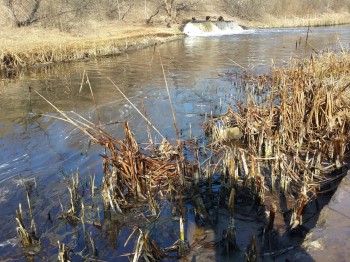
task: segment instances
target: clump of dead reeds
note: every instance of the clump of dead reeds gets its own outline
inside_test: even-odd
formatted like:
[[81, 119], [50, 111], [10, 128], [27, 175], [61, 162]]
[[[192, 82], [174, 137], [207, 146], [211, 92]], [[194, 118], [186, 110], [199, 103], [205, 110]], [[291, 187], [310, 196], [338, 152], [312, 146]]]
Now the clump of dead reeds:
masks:
[[70, 251], [68, 247], [63, 243], [61, 243], [58, 241], [59, 250], [58, 251], [58, 261], [61, 262], [67, 262], [71, 261], [71, 259], [69, 253]]
[[29, 210], [30, 218], [30, 228], [28, 229], [25, 224], [23, 215], [22, 206], [23, 205], [19, 204], [19, 208], [16, 212], [16, 221], [18, 225], [16, 229], [18, 235], [19, 241], [26, 252], [25, 253], [31, 254], [39, 251], [41, 246], [40, 239], [38, 235], [35, 223], [31, 204], [28, 190], [27, 193], [27, 198]]
[[138, 231], [139, 232], [139, 236], [136, 243], [134, 253], [132, 254], [125, 254], [128, 255], [133, 255], [133, 260], [131, 261], [138, 261], [142, 260], [149, 261], [158, 261], [165, 256], [165, 251], [161, 248], [158, 245], [154, 239], [152, 239], [150, 231], [146, 230], [144, 231], [142, 230], [138, 227], [134, 227], [134, 228], [124, 245], [125, 246], [126, 246], [130, 239], [134, 234], [134, 233]]
[[158, 150], [155, 145], [151, 147], [150, 153], [146, 153], [139, 146], [134, 138], [127, 122], [124, 123], [124, 129], [125, 137], [122, 141], [117, 139], [99, 127], [75, 113], [69, 113], [61, 111], [51, 103], [42, 97], [58, 111], [61, 115], [60, 119], [69, 122], [78, 128], [88, 136], [93, 142], [102, 146], [105, 148], [105, 154], [101, 154], [103, 171], [102, 194], [104, 201], [105, 209], [119, 212], [123, 212], [123, 208], [131, 207], [130, 200], [139, 200], [144, 201], [148, 199], [152, 190], [156, 190], [163, 189], [167, 190], [171, 189], [175, 192], [186, 186], [187, 181], [193, 181], [193, 165], [181, 157], [180, 146], [172, 146], [165, 138]]
[[64, 211], [64, 208], [59, 197], [59, 200], [62, 212], [62, 214], [59, 218], [65, 219], [73, 224], [79, 222], [80, 218], [79, 220], [77, 209], [79, 203], [80, 197], [81, 199], [79, 192], [79, 177], [78, 170], [77, 170], [74, 177], [74, 173], [71, 174], [71, 180], [67, 175], [67, 186], [70, 196], [70, 208], [66, 211]]
[[[227, 112], [223, 115], [210, 120], [206, 125], [206, 129], [213, 137], [211, 146], [219, 150], [224, 150], [225, 154], [224, 169], [233, 182], [241, 180], [243, 186], [249, 187], [261, 204], [264, 202], [264, 192], [268, 188], [275, 192], [278, 185], [284, 194], [293, 193], [298, 196], [291, 221], [292, 228], [302, 223], [301, 215], [304, 207], [310, 200], [316, 196], [317, 189], [338, 178], [328, 175], [333, 171], [341, 168], [344, 164], [344, 159], [350, 148], [350, 90], [350, 53], [342, 52], [338, 54], [332, 53], [325, 53], [317, 56], [311, 55], [309, 59], [299, 60], [291, 60], [287, 67], [274, 68], [269, 75], [256, 78], [249, 76], [245, 82], [249, 84], [251, 92], [247, 102], [234, 100], [233, 105], [229, 105]], [[242, 139], [231, 139], [230, 144], [219, 135], [235, 128], [243, 133]], [[261, 166], [270, 171], [261, 172]], [[234, 169], [239, 166], [240, 173]]]

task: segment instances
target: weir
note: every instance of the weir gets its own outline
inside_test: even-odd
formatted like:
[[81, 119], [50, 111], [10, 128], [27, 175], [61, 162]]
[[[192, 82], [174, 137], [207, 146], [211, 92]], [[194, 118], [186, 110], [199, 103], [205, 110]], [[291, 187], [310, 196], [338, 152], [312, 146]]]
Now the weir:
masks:
[[233, 21], [193, 21], [189, 22], [184, 26], [183, 33], [189, 36], [210, 36], [229, 35], [236, 34], [240, 33], [244, 31], [243, 28]]

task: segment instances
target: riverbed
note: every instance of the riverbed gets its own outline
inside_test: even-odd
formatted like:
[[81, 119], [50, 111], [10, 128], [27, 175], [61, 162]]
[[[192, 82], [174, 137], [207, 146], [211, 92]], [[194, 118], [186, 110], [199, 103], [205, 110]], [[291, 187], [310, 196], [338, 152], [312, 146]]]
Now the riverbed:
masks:
[[[182, 138], [203, 135], [202, 123], [211, 112], [217, 114], [225, 110], [225, 103], [232, 103], [232, 98], [246, 99], [247, 94], [243, 91], [235, 88], [240, 75], [245, 71], [261, 74], [268, 73], [271, 67], [282, 65], [292, 57], [303, 58], [326, 49], [338, 50], [349, 48], [350, 34], [349, 26], [338, 27], [259, 30], [248, 30], [236, 35], [216, 37], [190, 37], [158, 46], [115, 57], [96, 59], [83, 62], [63, 64], [20, 71], [13, 74], [11, 78], [2, 78], [0, 85], [0, 146], [1, 150], [0, 163], [0, 214], [1, 220], [0, 257], [21, 259], [22, 255], [17, 243], [16, 236], [15, 212], [20, 201], [24, 207], [26, 202], [24, 181], [34, 181], [36, 192], [33, 198], [34, 213], [38, 211], [38, 231], [44, 234], [45, 246], [39, 257], [43, 259], [53, 257], [57, 251], [53, 238], [64, 242], [65, 236], [72, 241], [75, 228], [60, 222], [54, 223], [62, 228], [55, 229], [51, 222], [43, 219], [50, 212], [54, 218], [59, 213], [58, 196], [64, 199], [68, 197], [64, 177], [78, 168], [81, 181], [89, 181], [89, 174], [96, 174], [97, 185], [102, 181], [101, 159], [98, 154], [104, 152], [98, 145], [92, 145], [85, 135], [69, 124], [49, 116], [57, 116], [56, 110], [33, 91], [38, 92], [61, 110], [74, 111], [90, 121], [100, 125], [117, 137], [122, 139], [123, 127], [119, 122], [128, 121], [137, 140], [141, 144], [148, 141], [146, 123], [115, 87], [118, 86], [134, 105], [147, 115], [152, 124], [158, 128], [162, 134], [171, 139], [176, 137], [171, 116], [171, 111], [165, 87], [165, 80], [170, 87], [170, 92]], [[124, 252], [131, 252], [133, 246], [121, 250], [130, 230], [123, 231], [113, 244], [107, 245], [103, 242], [103, 237], [99, 240], [101, 246], [108, 246], [104, 259], [119, 256]], [[120, 231], [118, 222], [114, 221], [115, 235]], [[153, 141], [160, 142], [161, 138], [153, 132]], [[190, 223], [193, 219], [189, 218], [189, 233], [194, 230]], [[172, 220], [158, 226], [164, 229]], [[172, 232], [165, 232], [169, 239], [173, 239]], [[248, 240], [244, 240], [241, 244], [243, 248]], [[162, 70], [162, 64], [165, 70], [165, 78]]]

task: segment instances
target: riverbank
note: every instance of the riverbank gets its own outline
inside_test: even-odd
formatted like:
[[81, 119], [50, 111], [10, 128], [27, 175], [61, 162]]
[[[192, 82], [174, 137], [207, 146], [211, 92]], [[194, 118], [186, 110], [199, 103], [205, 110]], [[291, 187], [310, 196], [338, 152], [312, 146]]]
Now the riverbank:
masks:
[[[82, 25], [71, 28], [68, 32], [53, 28], [45, 28], [38, 25], [18, 28], [11, 26], [2, 27], [0, 34], [1, 41], [0, 46], [0, 71], [6, 72], [26, 67], [43, 66], [56, 63], [78, 61], [86, 61], [92, 58], [117, 55], [135, 50], [178, 39], [184, 37], [180, 29], [183, 23], [172, 24], [158, 23], [154, 25], [148, 25], [143, 21], [135, 22], [107, 21], [87, 21]], [[256, 21], [239, 19], [226, 15], [227, 20], [235, 20], [242, 26], [246, 28], [275, 28], [337, 25], [350, 23], [350, 17], [349, 13], [325, 13], [327, 14], [303, 17], [279, 18], [268, 16]], [[209, 13], [213, 20], [217, 18], [219, 13]]]
[[329, 204], [322, 209], [316, 225], [307, 235], [305, 240], [302, 246], [308, 254], [306, 255], [302, 253], [298, 254], [299, 260], [297, 261], [346, 261], [350, 256], [350, 244], [346, 240], [348, 237], [350, 230], [350, 205], [348, 201], [350, 194], [349, 187], [350, 189], [350, 171], [348, 171], [346, 176], [342, 180], [331, 200]]
[[62, 32], [57, 29], [45, 29], [40, 27], [10, 28], [1, 31], [0, 36], [2, 40], [0, 44], [1, 55], [0, 60], [2, 70], [9, 70], [33, 66], [46, 65], [55, 63], [87, 60], [93, 57], [99, 57], [115, 55], [169, 41], [183, 37], [180, 31], [176, 29], [163, 27], [151, 27], [137, 24], [131, 25], [127, 25], [115, 22], [105, 22], [91, 23], [85, 28], [68, 33], [69, 32]]

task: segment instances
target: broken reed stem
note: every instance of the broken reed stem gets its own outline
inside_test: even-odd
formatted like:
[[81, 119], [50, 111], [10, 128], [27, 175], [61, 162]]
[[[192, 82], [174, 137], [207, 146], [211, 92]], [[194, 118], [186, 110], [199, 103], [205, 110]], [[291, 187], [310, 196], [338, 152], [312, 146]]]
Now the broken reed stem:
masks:
[[92, 97], [96, 112], [96, 114], [98, 121], [99, 125], [101, 125], [101, 120], [100, 115], [95, 99], [91, 84], [89, 80], [88, 74], [85, 71], [84, 69], [84, 71], [86, 76], [86, 83], [88, 84], [90, 91]]
[[27, 196], [27, 200], [30, 214], [31, 224], [31, 231], [36, 233], [36, 227], [33, 214], [32, 208], [29, 195], [29, 194], [28, 190], [26, 194]]
[[167, 92], [168, 96], [168, 98], [172, 113], [173, 121], [174, 126], [176, 134], [180, 148], [181, 149], [182, 147], [180, 141], [180, 136], [177, 125], [176, 121], [175, 112], [173, 106], [169, 89], [164, 68], [161, 57], [159, 50], [158, 48], [158, 53], [160, 61], [163, 74], [164, 79]]
[[253, 235], [249, 244], [247, 248], [246, 255], [245, 253], [246, 258], [245, 262], [258, 262], [258, 256], [259, 258], [258, 252], [256, 240], [256, 236], [254, 235]]
[[180, 219], [180, 239], [181, 241], [185, 241], [185, 234], [184, 227], [183, 218], [181, 214]]
[[95, 175], [92, 176], [92, 174], [90, 174], [90, 178], [91, 194], [91, 198], [93, 199], [95, 195]]
[[175, 114], [175, 113], [172, 101], [166, 76], [165, 72], [160, 53], [159, 49], [158, 48], [158, 53], [160, 61], [164, 79], [169, 101], [170, 106], [172, 113], [174, 127], [177, 138], [177, 142], [179, 150], [179, 163], [178, 174], [180, 178], [181, 186], [184, 186], [185, 180], [185, 171], [186, 173], [185, 166], [186, 168], [184, 154], [183, 150], [183, 146], [180, 139], [180, 134], [178, 130]]
[[233, 188], [231, 188], [228, 204], [228, 207], [231, 220], [232, 219], [234, 218], [234, 205], [235, 193], [235, 189]]
[[64, 243], [61, 244], [60, 241], [57, 241], [59, 249], [58, 254], [58, 261], [61, 262], [67, 262], [71, 261], [69, 254], [70, 252], [69, 247], [68, 249]]
[[[146, 121], [147, 128], [147, 132], [150, 145], [152, 145], [153, 149], [155, 149], [152, 137], [151, 131], [150, 127], [151, 129], [151, 127], [148, 121]], [[144, 110], [144, 114], [147, 119], [147, 113], [144, 103], [143, 99], [142, 101], [142, 105]]]
[[93, 257], [97, 257], [98, 254], [94, 239], [93, 240], [92, 232], [90, 232], [89, 237], [89, 238], [91, 245], [91, 249], [92, 255]]
[[273, 202], [270, 206], [270, 212], [269, 219], [268, 228], [268, 232], [269, 232], [273, 230], [275, 217], [277, 210], [277, 205], [274, 203]]
[[22, 244], [22, 247], [27, 248], [33, 248], [39, 246], [40, 248], [40, 239], [37, 234], [34, 219], [35, 218], [31, 217], [31, 232], [28, 232], [23, 220], [23, 215], [22, 208], [21, 204], [19, 204], [19, 208], [16, 212], [16, 219], [18, 226], [17, 228], [16, 228], [20, 243]]

